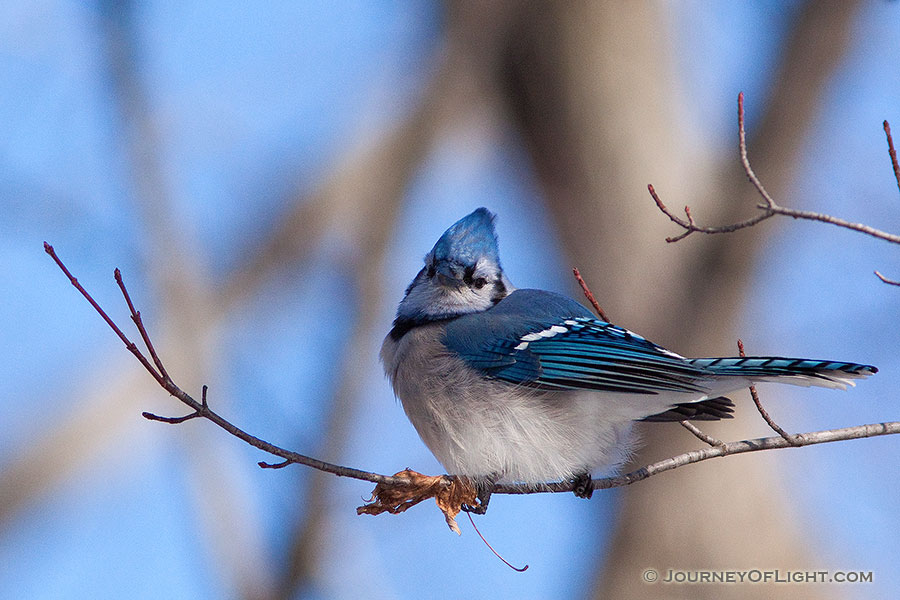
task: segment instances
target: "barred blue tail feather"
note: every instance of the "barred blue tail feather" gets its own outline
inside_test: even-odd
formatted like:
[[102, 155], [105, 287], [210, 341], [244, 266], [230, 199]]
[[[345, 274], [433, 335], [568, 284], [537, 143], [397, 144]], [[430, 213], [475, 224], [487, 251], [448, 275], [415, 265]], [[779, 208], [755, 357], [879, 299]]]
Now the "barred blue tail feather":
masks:
[[[821, 360], [774, 357], [731, 357], [718, 358], [687, 359], [693, 365], [706, 369], [718, 377], [734, 377], [747, 380], [748, 384], [759, 382], [775, 382], [803, 386], [816, 386], [839, 389], [855, 385], [853, 380], [866, 377], [877, 372], [877, 367], [861, 364]], [[667, 411], [640, 419], [649, 422], [660, 422], [690, 420], [715, 420], [731, 418], [734, 405], [728, 397], [718, 397], [699, 401], [677, 404]]]
[[817, 386], [838, 389], [856, 385], [853, 380], [863, 378], [878, 372], [877, 367], [862, 364], [822, 360], [776, 357], [730, 357], [728, 358], [708, 358], [688, 359], [691, 364], [709, 370], [718, 376], [744, 378], [754, 382], [776, 382], [802, 386]]

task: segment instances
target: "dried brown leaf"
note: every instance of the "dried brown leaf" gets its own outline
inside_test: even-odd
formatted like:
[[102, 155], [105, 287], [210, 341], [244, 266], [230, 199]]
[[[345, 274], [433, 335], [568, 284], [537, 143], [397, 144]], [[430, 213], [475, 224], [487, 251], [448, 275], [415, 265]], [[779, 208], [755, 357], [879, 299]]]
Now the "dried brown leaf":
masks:
[[443, 513], [450, 529], [458, 534], [461, 533], [455, 519], [464, 504], [474, 506], [478, 497], [474, 486], [470, 480], [453, 476], [429, 476], [407, 469], [395, 474], [394, 477], [406, 480], [402, 483], [388, 484], [378, 483], [373, 491], [369, 503], [357, 508], [357, 513], [375, 515], [387, 512], [394, 514], [400, 513], [428, 498], [435, 498], [437, 505]]
[[463, 504], [475, 507], [477, 498], [477, 493], [473, 484], [470, 479], [458, 477], [452, 477], [449, 485], [443, 487], [435, 496], [436, 502], [438, 506], [444, 514], [448, 525], [452, 531], [460, 535], [461, 533], [455, 518], [460, 511]]

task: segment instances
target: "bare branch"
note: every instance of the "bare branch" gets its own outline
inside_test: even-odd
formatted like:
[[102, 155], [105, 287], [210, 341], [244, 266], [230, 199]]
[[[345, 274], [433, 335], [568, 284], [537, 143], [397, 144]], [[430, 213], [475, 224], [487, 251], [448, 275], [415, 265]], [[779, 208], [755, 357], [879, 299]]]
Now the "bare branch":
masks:
[[161, 422], [169, 424], [179, 424], [189, 420], [203, 416], [201, 413], [196, 411], [180, 417], [166, 417], [145, 411], [142, 412], [142, 416], [147, 419], [153, 421]]
[[290, 460], [285, 460], [277, 463], [269, 463], [264, 461], [260, 461], [257, 463], [260, 468], [273, 469], [280, 469], [295, 463]]
[[[714, 458], [752, 452], [790, 447], [790, 443], [780, 436], [729, 442], [724, 444], [691, 451], [650, 464], [623, 475], [592, 480], [594, 490], [614, 488], [629, 485], [669, 470]], [[799, 445], [803, 446], [895, 434], [900, 433], [900, 422], [884, 422], [844, 428], [795, 434]], [[523, 494], [532, 493], [565, 492], [572, 491], [574, 485], [570, 481], [536, 486], [517, 484], [496, 484], [493, 493]]]
[[772, 209], [778, 207], [756, 175], [751, 166], [748, 157], [746, 139], [745, 123], [744, 100], [743, 92], [740, 92], [738, 98], [739, 147], [741, 162], [746, 174], [753, 185], [763, 198], [766, 204], [765, 208]]
[[674, 222], [686, 230], [677, 236], [665, 238], [667, 242], [671, 243], [679, 241], [694, 232], [710, 234], [729, 233], [753, 226], [775, 215], [771, 210], [765, 210], [757, 216], [744, 221], [728, 225], [716, 227], [708, 227], [696, 225], [691, 214], [689, 206], [685, 206], [685, 212], [688, 217], [687, 221], [683, 220], [672, 213], [662, 201], [656, 192], [652, 184], [648, 184], [648, 190], [660, 210]]
[[[691, 215], [689, 207], [685, 207], [686, 221], [671, 212], [661, 200], [652, 185], [648, 185], [648, 189], [659, 210], [685, 230], [681, 235], [665, 238], [668, 243], [676, 242], [695, 232], [710, 234], [729, 233], [755, 225], [776, 215], [787, 216], [796, 219], [817, 221], [856, 231], [895, 244], [900, 244], [900, 235], [888, 233], [866, 225], [849, 221], [826, 214], [789, 208], [778, 205], [767, 191], [751, 167], [747, 152], [743, 92], [740, 92], [738, 99], [739, 147], [742, 165], [748, 178], [764, 201], [756, 206], [761, 212], [755, 217], [733, 224], [714, 227], [698, 226]], [[898, 167], [888, 124], [885, 120], [885, 129], [889, 142], [892, 160], [900, 187], [900, 167]]]
[[[751, 385], [749, 389], [752, 399], [759, 413], [773, 431], [777, 433], [792, 446], [797, 446], [801, 445], [795, 436], [789, 434], [776, 423], [769, 415], [762, 405], [755, 386]], [[740, 357], [746, 356], [742, 339], [737, 341]]]
[[887, 284], [896, 286], [900, 286], [900, 281], [895, 280], [887, 278], [878, 271], [877, 270], [873, 272], [881, 281]]
[[712, 446], [720, 446], [724, 444], [722, 441], [707, 434], [687, 420], [684, 420], [679, 422], [683, 427], [689, 431], [700, 440]]
[[[145, 418], [170, 423], [178, 423], [199, 417], [209, 420], [230, 434], [259, 449], [294, 463], [301, 464], [340, 476], [348, 477], [376, 483], [397, 484], [401, 485], [408, 483], [402, 479], [332, 464], [285, 449], [258, 438], [240, 429], [210, 409], [206, 401], [206, 385], [203, 389], [202, 403], [197, 401], [181, 389], [169, 377], [163, 377], [137, 347], [122, 331], [69, 271], [55, 252], [51, 245], [45, 242], [44, 249], [50, 255], [72, 284], [78, 290], [125, 344], [127, 348], [154, 378], [160, 386], [196, 412], [182, 417], [162, 417], [148, 413], [144, 413]], [[135, 309], [131, 305], [132, 315], [142, 337], [149, 340], [149, 336]], [[124, 295], [128, 297], [123, 283], [119, 283]]]
[[773, 213], [798, 219], [817, 221], [830, 224], [847, 229], [851, 230], [895, 244], [900, 244], [900, 235], [888, 233], [866, 225], [849, 221], [829, 215], [810, 211], [799, 210], [782, 207], [777, 205], [771, 209]]
[[[283, 459], [280, 463], [259, 462], [260, 467], [277, 469], [296, 463], [336, 475], [376, 483], [380, 492], [394, 498], [401, 498], [389, 512], [401, 512], [409, 499], [402, 500], [403, 489], [416, 491], [416, 502], [431, 496], [423, 495], [421, 483], [403, 475], [406, 471], [390, 476], [329, 463], [282, 448], [249, 434], [231, 423], [210, 408], [207, 401], [207, 386], [203, 385], [200, 403], [180, 388], [167, 376], [159, 356], [154, 356], [155, 367], [122, 331], [69, 271], [50, 245], [45, 242], [45, 250], [53, 259], [69, 280], [120, 338], [129, 350], [164, 389], [194, 411], [181, 417], [164, 417], [146, 412], [142, 415], [148, 419], [176, 425], [197, 418], [202, 418], [210, 421], [231, 435], [263, 451]], [[592, 480], [592, 489], [597, 490], [625, 486], [647, 478], [656, 474], [690, 464], [722, 456], [795, 446], [800, 446], [900, 433], [900, 422], [891, 422], [789, 435], [773, 423], [755, 397], [758, 408], [774, 430], [779, 432], [779, 437], [762, 438], [724, 443], [705, 434], [690, 423], [682, 422], [685, 427], [711, 447], [692, 451], [645, 466], [628, 474]], [[574, 490], [575, 481], [535, 484], [494, 484], [493, 493], [521, 494], [545, 492], [569, 492]], [[440, 476], [428, 479], [431, 490], [446, 514], [446, 495], [462, 485], [456, 477]], [[138, 312], [134, 307], [120, 274], [116, 278], [140, 334], [153, 354], [153, 345]], [[373, 511], [361, 506], [360, 513]]]
[[581, 287], [586, 297], [600, 318], [607, 323], [612, 323], [606, 315], [600, 306], [591, 290], [590, 290], [580, 273], [578, 267], [573, 267], [573, 272], [574, 276]]
[[889, 154], [891, 161], [895, 178], [898, 185], [898, 189], [900, 189], [900, 165], [898, 165], [898, 160], [891, 133], [889, 122], [885, 119], [883, 125], [889, 149]]
[[[131, 314], [132, 319], [138, 329], [154, 363], [158, 370], [159, 375], [166, 380], [171, 380], [157, 354], [155, 349], [146, 331], [141, 318], [140, 312], [136, 310], [124, 284], [120, 270], [117, 267], [114, 271], [114, 277], [125, 299]], [[205, 403], [206, 387], [204, 386], [203, 391], [204, 405]]]
[[163, 378], [146, 359], [134, 343], [129, 340], [121, 330], [83, 287], [62, 262], [56, 254], [54, 248], [50, 244], [44, 241], [44, 250], [54, 261], [67, 277], [72, 285], [81, 293], [104, 320], [123, 342], [128, 350], [139, 360], [144, 367], [154, 378], [158, 383], [163, 384]]

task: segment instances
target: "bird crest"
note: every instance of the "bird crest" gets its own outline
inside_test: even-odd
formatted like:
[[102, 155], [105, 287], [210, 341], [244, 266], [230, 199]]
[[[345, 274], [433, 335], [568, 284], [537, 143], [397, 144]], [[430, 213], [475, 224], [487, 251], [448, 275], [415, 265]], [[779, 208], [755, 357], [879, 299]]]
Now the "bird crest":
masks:
[[494, 225], [494, 214], [482, 206], [459, 220], [446, 230], [432, 249], [432, 256], [436, 262], [449, 261], [464, 265], [474, 265], [482, 258], [486, 258], [495, 264], [499, 265], [498, 243]]

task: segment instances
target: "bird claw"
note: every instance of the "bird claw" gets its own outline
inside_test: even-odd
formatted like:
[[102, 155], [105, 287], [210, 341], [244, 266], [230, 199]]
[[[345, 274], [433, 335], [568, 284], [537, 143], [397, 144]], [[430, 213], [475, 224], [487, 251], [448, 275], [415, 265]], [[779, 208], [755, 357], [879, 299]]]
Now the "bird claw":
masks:
[[576, 497], [588, 499], [592, 498], [593, 491], [592, 480], [589, 472], [585, 472], [577, 475], [571, 480], [573, 484], [573, 492]]
[[492, 489], [495, 483], [500, 479], [499, 475], [494, 474], [484, 479], [477, 479], [475, 485], [477, 496], [478, 504], [474, 505], [464, 504], [460, 507], [462, 511], [473, 514], [481, 515], [485, 514], [492, 494]]
[[462, 504], [460, 509], [464, 512], [472, 514], [481, 515], [485, 514], [487, 509], [487, 503], [485, 502], [474, 505]]

